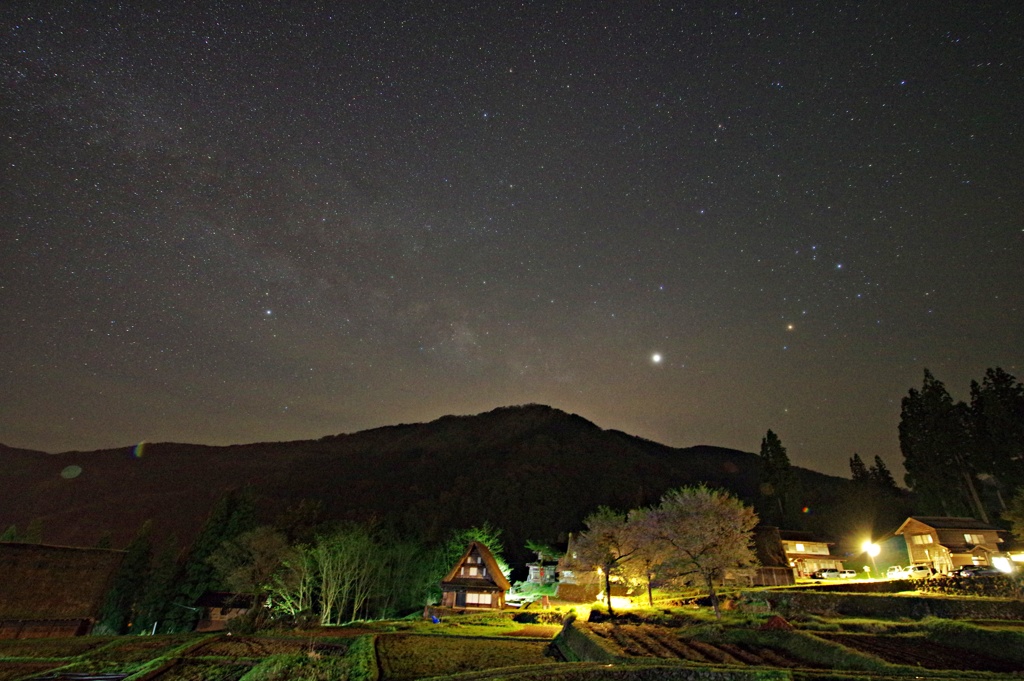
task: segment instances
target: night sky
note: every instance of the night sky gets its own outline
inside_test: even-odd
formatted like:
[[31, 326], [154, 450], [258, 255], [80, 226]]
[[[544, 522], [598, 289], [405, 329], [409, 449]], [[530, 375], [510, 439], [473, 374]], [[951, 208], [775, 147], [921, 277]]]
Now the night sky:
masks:
[[768, 428], [780, 434], [794, 464], [849, 477], [848, 457], [881, 455], [901, 477], [897, 429], [901, 399], [929, 367], [960, 400], [991, 365], [1024, 376], [1024, 3], [1007, 2], [740, 2], [80, 3], [6, 1], [0, 13], [0, 443], [49, 451], [131, 445], [144, 440], [219, 444], [307, 438], [525, 403], [545, 403], [611, 427], [675, 446], [709, 444], [755, 451]]

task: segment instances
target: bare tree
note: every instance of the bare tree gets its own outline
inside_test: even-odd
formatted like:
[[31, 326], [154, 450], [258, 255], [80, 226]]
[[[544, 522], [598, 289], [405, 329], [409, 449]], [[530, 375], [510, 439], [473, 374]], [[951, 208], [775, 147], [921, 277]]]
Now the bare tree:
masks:
[[609, 615], [614, 615], [611, 598], [611, 576], [620, 574], [622, 567], [636, 556], [640, 548], [637, 534], [629, 523], [626, 514], [603, 506], [584, 520], [587, 529], [579, 535], [577, 542], [578, 559], [583, 563], [601, 569], [603, 573]]

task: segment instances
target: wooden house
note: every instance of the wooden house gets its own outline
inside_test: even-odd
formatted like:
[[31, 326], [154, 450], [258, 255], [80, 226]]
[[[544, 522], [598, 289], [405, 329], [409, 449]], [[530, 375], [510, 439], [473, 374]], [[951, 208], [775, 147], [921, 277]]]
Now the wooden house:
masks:
[[509, 590], [511, 585], [500, 569], [493, 555], [485, 545], [475, 541], [471, 543], [452, 569], [441, 582], [442, 597], [441, 606], [448, 608], [478, 608], [501, 609], [505, 607], [505, 592]]
[[79, 636], [90, 633], [98, 618], [107, 592], [125, 555], [125, 551], [90, 548], [78, 548], [20, 543], [0, 543], [0, 639]]
[[843, 570], [842, 561], [830, 554], [831, 543], [809, 532], [786, 530], [779, 530], [778, 535], [781, 542], [789, 567], [793, 568], [799, 577], [807, 577], [819, 570], [828, 569]]
[[217, 591], [206, 591], [196, 602], [196, 606], [202, 608], [203, 614], [195, 630], [201, 632], [220, 631], [226, 629], [228, 621], [245, 614], [251, 609], [254, 600], [251, 595]]
[[993, 565], [993, 558], [1002, 554], [1004, 540], [1001, 529], [972, 518], [956, 517], [911, 516], [894, 533], [904, 537], [911, 563], [930, 565], [936, 572], [947, 573], [966, 565]]
[[781, 537], [779, 528], [759, 525], [753, 530], [753, 544], [757, 565], [753, 567], [726, 569], [723, 578], [723, 584], [730, 584], [756, 586], [782, 586], [795, 584], [795, 569], [790, 566]]
[[579, 558], [576, 536], [569, 534], [567, 551], [559, 560], [556, 567], [558, 584], [557, 591], [557, 597], [561, 600], [584, 603], [595, 601], [604, 589], [604, 580], [594, 567], [583, 563]]

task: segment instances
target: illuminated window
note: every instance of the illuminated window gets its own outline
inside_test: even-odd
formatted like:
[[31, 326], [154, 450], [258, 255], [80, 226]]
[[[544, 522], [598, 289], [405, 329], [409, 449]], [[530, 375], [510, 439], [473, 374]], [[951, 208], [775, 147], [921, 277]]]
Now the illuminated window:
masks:
[[919, 545], [924, 544], [932, 544], [934, 540], [931, 534], [919, 534], [912, 536], [912, 543]]
[[984, 536], [980, 534], [971, 534], [965, 533], [964, 538], [967, 543], [974, 544], [983, 544], [985, 541]]
[[491, 605], [491, 594], [487, 593], [466, 593], [466, 605]]
[[469, 575], [472, 576], [476, 576], [478, 573], [478, 568], [474, 566], [469, 568]]
[[805, 550], [805, 545], [801, 543], [797, 543], [796, 545], [795, 543], [795, 551], [800, 552], [804, 552]]

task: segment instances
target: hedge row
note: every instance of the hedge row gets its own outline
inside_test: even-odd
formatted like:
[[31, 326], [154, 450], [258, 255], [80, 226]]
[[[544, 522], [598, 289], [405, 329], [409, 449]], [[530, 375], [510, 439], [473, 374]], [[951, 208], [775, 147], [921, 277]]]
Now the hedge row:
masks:
[[948, 576], [943, 575], [926, 580], [920, 585], [920, 590], [925, 592], [964, 596], [977, 596], [1016, 599], [1024, 599], [1024, 575], [999, 575], [970, 577]]

